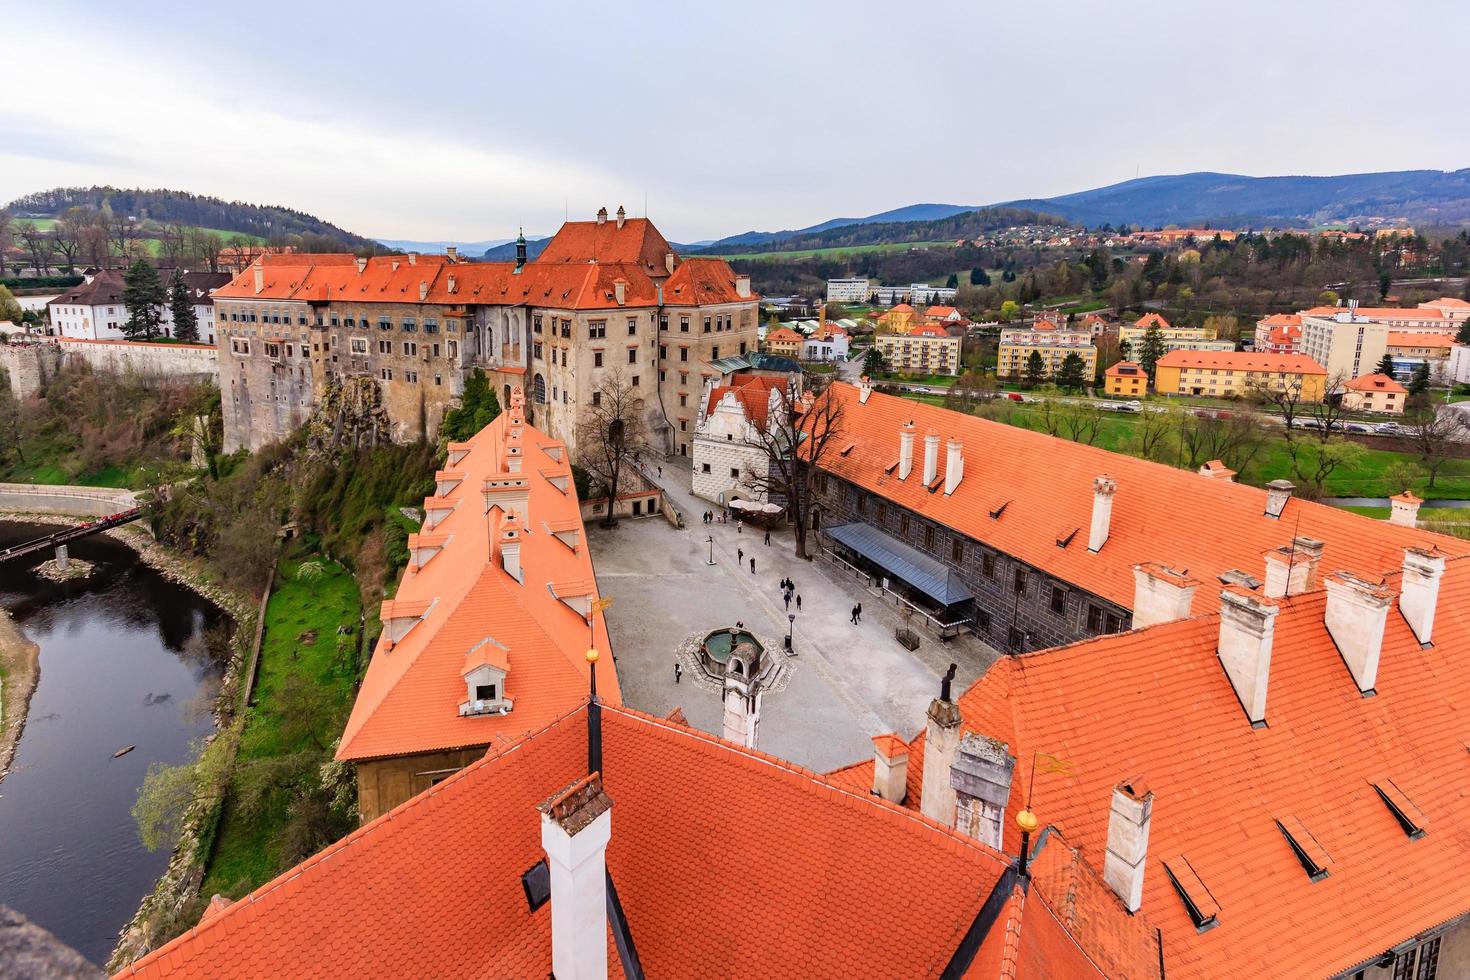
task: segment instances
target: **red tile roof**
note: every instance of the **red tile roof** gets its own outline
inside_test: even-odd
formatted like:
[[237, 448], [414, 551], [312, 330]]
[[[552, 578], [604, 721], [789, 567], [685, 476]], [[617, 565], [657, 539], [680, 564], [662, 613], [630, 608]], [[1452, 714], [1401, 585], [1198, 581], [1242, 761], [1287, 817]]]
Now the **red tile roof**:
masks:
[[[1068, 760], [1071, 773], [1037, 773], [1029, 806], [1043, 823], [1059, 827], [1084, 855], [1103, 860], [1112, 786], [1141, 775], [1155, 795], [1141, 911], [1161, 932], [1169, 977], [1333, 975], [1360, 967], [1388, 949], [1470, 911], [1470, 838], [1464, 801], [1470, 794], [1465, 735], [1470, 688], [1470, 594], [1470, 557], [1449, 558], [1440, 590], [1433, 645], [1423, 649], [1401, 614], [1389, 609], [1374, 697], [1361, 695], [1323, 622], [1326, 593], [1316, 591], [1281, 601], [1274, 629], [1264, 727], [1252, 728], [1217, 657], [1219, 618], [1213, 614], [1000, 660], [958, 701], [965, 729], [1003, 739], [1018, 760], [1042, 751]], [[1218, 927], [1198, 932], [1168, 875], [1184, 858], [1218, 909]], [[1331, 860], [1327, 876], [1313, 882], [1276, 823], [1309, 831], [1308, 849]], [[1375, 789], [1375, 782], [1408, 807], [1427, 832], [1412, 840]], [[924, 739], [922, 734], [910, 744], [907, 805], [918, 806]], [[1019, 845], [1014, 820], [1026, 794], [1012, 791], [1004, 827], [1008, 851]], [[869, 762], [843, 771], [844, 783], [859, 785]], [[1401, 576], [1392, 574], [1387, 587], [1397, 592]], [[1077, 909], [1099, 903], [1078, 898]]]
[[1301, 321], [1301, 314], [1273, 314], [1264, 318], [1261, 322], [1267, 326], [1292, 327], [1300, 327]]
[[1399, 393], [1407, 393], [1407, 389], [1389, 376], [1379, 373], [1374, 373], [1352, 379], [1344, 384], [1345, 389], [1357, 391], [1381, 391]]
[[775, 341], [783, 343], [800, 342], [805, 339], [802, 335], [789, 328], [783, 327], [779, 327], [774, 330], [768, 332], [765, 338], [767, 342]]
[[[1375, 574], [1399, 568], [1404, 546], [1437, 546], [1451, 554], [1470, 554], [1470, 542], [1367, 518], [1344, 510], [1296, 498], [1289, 500], [1279, 520], [1265, 515], [1266, 491], [1245, 485], [1202, 478], [1198, 474], [876, 391], [861, 405], [856, 387], [836, 382], [827, 389], [842, 407], [842, 443], [854, 442], [851, 452], [826, 456], [823, 468], [899, 505], [981, 541], [1055, 577], [1131, 609], [1134, 597], [1133, 564], [1158, 560], [1204, 580], [1236, 568], [1260, 576], [1263, 554], [1302, 535], [1326, 542], [1321, 574], [1347, 566]], [[944, 440], [958, 439], [966, 457], [963, 478], [953, 494], [929, 493], [916, 474], [900, 482], [890, 467], [898, 456], [900, 427], [912, 420], [920, 433], [934, 427]], [[1097, 554], [1086, 548], [1093, 503], [1093, 480], [1104, 473], [1116, 481], [1109, 538]], [[1218, 596], [1200, 588], [1195, 609], [1214, 609]], [[1076, 528], [1084, 532], [1066, 548], [1058, 548], [1058, 537]], [[1017, 460], [1045, 460], [1045, 465], [1015, 465]], [[947, 454], [940, 451], [939, 474], [942, 478]], [[997, 519], [989, 514], [1007, 504]]]
[[1206, 351], [1177, 349], [1168, 352], [1157, 362], [1158, 366], [1189, 369], [1194, 368], [1310, 375], [1326, 375], [1326, 370], [1305, 354], [1234, 351]]
[[1124, 361], [1120, 361], [1109, 367], [1105, 372], [1105, 376], [1112, 377], [1134, 377], [1144, 374], [1141, 367], [1137, 362]]
[[[528, 482], [527, 522], [521, 526], [520, 553], [524, 585], [502, 569], [495, 545], [506, 513], [497, 504], [487, 515], [481, 489], [488, 478], [508, 475], [507, 440], [518, 416], [510, 408], [459, 448], [469, 450], [455, 466], [463, 479], [440, 500], [460, 503], [432, 528], [431, 537], [444, 539], [442, 550], [423, 565], [406, 568], [394, 599], [384, 603], [384, 613], [423, 618], [397, 643], [379, 641], [340, 742], [337, 757], [356, 760], [483, 745], [540, 728], [585, 698], [588, 670], [584, 655], [590, 641], [603, 651], [610, 649], [601, 611], [594, 611], [592, 632], [584, 618], [548, 591], [547, 582], [588, 581], [593, 601], [598, 597], [584, 534], [573, 549], [552, 534], [550, 525], [581, 528], [575, 489], [560, 490], [544, 474], [569, 474], [563, 447], [560, 461], [552, 455], [561, 444], [521, 421], [522, 475]], [[467, 658], [477, 650], [506, 666], [505, 693], [515, 705], [506, 715], [459, 716], [458, 706], [467, 700]], [[605, 670], [601, 694], [615, 704], [620, 699], [615, 675]]]
[[668, 306], [698, 306], [737, 302], [754, 302], [760, 297], [753, 292], [743, 297], [738, 294], [735, 274], [725, 260], [710, 258], [690, 258], [682, 261], [663, 285], [663, 303]]
[[1144, 315], [1137, 320], [1135, 325], [1146, 329], [1152, 327], [1157, 327], [1160, 329], [1169, 329], [1171, 325], [1162, 315], [1154, 312], [1151, 312]]
[[921, 323], [914, 328], [907, 336], [918, 337], [948, 337], [949, 335], [945, 328], [939, 324], [935, 323]]
[[672, 247], [647, 218], [627, 218], [620, 229], [615, 220], [566, 222], [546, 245], [535, 262], [545, 264], [590, 262], [631, 265], [641, 268], [644, 273], [658, 277], [667, 276], [666, 256], [673, 251]]
[[1455, 344], [1455, 338], [1449, 334], [1437, 334], [1402, 332], [1388, 332], [1386, 344], [1389, 348], [1404, 347], [1440, 348], [1448, 350]]
[[[837, 787], [816, 774], [671, 722], [619, 708], [603, 710], [604, 787], [613, 802], [607, 865], [648, 977], [834, 976], [851, 974], [855, 964], [874, 977], [937, 977], [949, 961], [1008, 864], [998, 853], [883, 800]], [[207, 920], [120, 974], [153, 978], [330, 976], [545, 977], [550, 965], [550, 908], [529, 912], [520, 877], [543, 857], [536, 805], [587, 771], [585, 707], [519, 741], [492, 747], [487, 756]], [[1074, 957], [1057, 962], [1053, 972], [1070, 976]], [[616, 952], [610, 953], [611, 975], [621, 976]]]
[[748, 420], [759, 429], [765, 430], [769, 419], [771, 391], [781, 391], [780, 384], [746, 383], [739, 385], [718, 386], [711, 391], [706, 407], [706, 415], [712, 414], [726, 394], [733, 394]]

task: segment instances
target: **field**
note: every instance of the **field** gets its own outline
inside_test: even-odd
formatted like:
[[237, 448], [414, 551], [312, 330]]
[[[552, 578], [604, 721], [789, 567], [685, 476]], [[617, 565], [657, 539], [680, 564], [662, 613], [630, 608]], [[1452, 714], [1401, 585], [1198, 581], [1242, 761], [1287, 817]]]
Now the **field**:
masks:
[[[282, 866], [280, 841], [289, 818], [285, 808], [266, 806], [259, 815], [248, 818], [240, 812], [239, 799], [252, 765], [265, 770], [295, 754], [317, 750], [316, 742], [329, 748], [342, 729], [354, 695], [356, 635], [337, 635], [338, 624], [357, 624], [360, 607], [358, 587], [348, 570], [335, 563], [320, 559], [324, 574], [311, 580], [296, 577], [302, 562], [289, 560], [280, 562], [275, 589], [268, 603], [254, 702], [242, 735], [234, 772], [201, 894], [223, 893], [236, 898], [273, 877]], [[314, 723], [307, 728], [281, 716], [282, 692], [293, 674], [299, 674], [320, 701]]]
[[[266, 244], [266, 238], [222, 229], [203, 228], [199, 230], [219, 235], [226, 243], [233, 237], [242, 234], [254, 244]], [[16, 220], [17, 225], [24, 224], [33, 224], [43, 231], [50, 230], [56, 222], [56, 218], [25, 218]], [[151, 255], [158, 255], [160, 251], [160, 239], [150, 237], [141, 239]], [[23, 244], [17, 237], [16, 246], [23, 250]]]

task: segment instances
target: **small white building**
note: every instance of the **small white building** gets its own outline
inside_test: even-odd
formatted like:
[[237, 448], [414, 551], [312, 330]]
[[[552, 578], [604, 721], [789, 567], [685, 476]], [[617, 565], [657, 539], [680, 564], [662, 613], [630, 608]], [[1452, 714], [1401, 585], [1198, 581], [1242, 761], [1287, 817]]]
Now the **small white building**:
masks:
[[820, 329], [804, 340], [802, 350], [802, 360], [812, 362], [825, 362], [842, 361], [848, 359], [850, 340], [847, 331], [829, 323], [824, 329]]
[[1458, 384], [1470, 384], [1470, 345], [1455, 343], [1451, 348], [1446, 371], [1449, 380]]
[[768, 456], [760, 441], [760, 432], [773, 432], [789, 381], [783, 377], [738, 375], [728, 379], [728, 384], [716, 385], [713, 379], [706, 382], [693, 442], [692, 492], [699, 497], [723, 506], [736, 499], [764, 502], [767, 498], [762, 481], [768, 476]]
[[[85, 278], [83, 283], [52, 299], [47, 305], [53, 334], [72, 339], [111, 340], [128, 339], [123, 329], [129, 315], [123, 300], [124, 280], [120, 270], [102, 270]], [[212, 293], [233, 278], [227, 273], [191, 272], [183, 274], [185, 289], [191, 300], [198, 326], [198, 335], [200, 343], [215, 344], [215, 323]], [[173, 337], [173, 319], [171, 307], [166, 301], [162, 309], [162, 336]], [[167, 271], [160, 271], [166, 297], [172, 274]]]

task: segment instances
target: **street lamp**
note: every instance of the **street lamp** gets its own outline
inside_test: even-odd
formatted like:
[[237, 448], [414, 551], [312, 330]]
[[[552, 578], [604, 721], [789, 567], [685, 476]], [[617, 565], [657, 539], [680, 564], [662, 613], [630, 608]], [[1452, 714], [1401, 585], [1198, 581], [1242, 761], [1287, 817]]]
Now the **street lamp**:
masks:
[[794, 621], [796, 617], [794, 613], [788, 613], [789, 628], [787, 637], [785, 641], [785, 648], [788, 653], [793, 652]]
[[716, 564], [713, 558], [713, 541], [712, 534], [706, 537], [710, 547], [709, 553], [709, 557], [707, 561], [707, 565], [712, 566]]

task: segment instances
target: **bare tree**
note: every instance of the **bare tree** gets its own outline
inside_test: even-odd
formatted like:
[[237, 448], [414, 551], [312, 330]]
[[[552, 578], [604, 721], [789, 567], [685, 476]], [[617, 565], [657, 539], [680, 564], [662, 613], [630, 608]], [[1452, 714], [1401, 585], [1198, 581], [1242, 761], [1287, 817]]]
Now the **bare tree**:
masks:
[[1325, 489], [1326, 481], [1334, 472], [1345, 467], [1351, 468], [1361, 462], [1367, 451], [1361, 444], [1339, 437], [1316, 442], [1308, 441], [1288, 441], [1284, 444], [1299, 486], [1302, 490], [1303, 496], [1314, 499], [1321, 496]]
[[1062, 412], [1060, 403], [1050, 398], [1041, 398], [1039, 402], [1038, 408], [1034, 416], [1041, 431], [1053, 437], [1061, 437], [1062, 429]]
[[1285, 428], [1285, 435], [1288, 440], [1293, 437], [1297, 418], [1304, 409], [1304, 389], [1303, 376], [1299, 374], [1279, 380], [1279, 384], [1273, 383], [1269, 376], [1259, 378], [1251, 377], [1247, 383], [1248, 398], [1264, 408], [1272, 408], [1282, 417]]
[[1437, 410], [1433, 404], [1425, 404], [1411, 409], [1406, 413], [1405, 421], [1421, 465], [1428, 475], [1428, 487], [1433, 489], [1439, 471], [1450, 456], [1450, 443], [1465, 441], [1470, 432], [1464, 416], [1459, 410], [1448, 406]]
[[60, 256], [68, 274], [74, 273], [81, 248], [81, 241], [77, 224], [65, 214], [54, 223], [50, 233], [55, 250]]
[[14, 223], [12, 215], [8, 210], [0, 209], [0, 276], [4, 275], [6, 268], [6, 255], [14, 240]]
[[842, 434], [844, 419], [843, 405], [823, 376], [810, 375], [803, 378], [804, 393], [794, 398], [783, 398], [780, 408], [772, 415], [766, 428], [757, 432], [746, 441], [764, 453], [767, 473], [763, 476], [752, 473], [750, 482], [774, 502], [784, 502], [793, 527], [796, 556], [808, 560], [807, 542], [814, 501], [814, 482], [826, 478], [822, 474], [824, 463], [830, 458], [834, 441]]
[[1133, 442], [1138, 455], [1144, 458], [1156, 461], [1162, 461], [1168, 447], [1170, 437], [1179, 427], [1176, 409], [1157, 411], [1146, 408], [1138, 417], [1133, 429]]
[[33, 222], [26, 222], [19, 225], [19, 235], [31, 257], [31, 261], [37, 276], [44, 276], [48, 270], [53, 247], [51, 237]]
[[601, 523], [605, 528], [617, 525], [616, 500], [628, 468], [648, 446], [645, 402], [639, 391], [620, 370], [607, 373], [592, 394], [591, 404], [582, 406], [576, 434], [579, 464], [587, 470], [608, 502], [606, 516]]
[[1264, 424], [1257, 414], [1245, 411], [1227, 413], [1226, 418], [1214, 412], [1183, 412], [1177, 418], [1180, 448], [1190, 468], [1196, 468], [1208, 460], [1218, 459], [1239, 473], [1243, 473], [1269, 438]]
[[249, 237], [242, 234], [237, 234], [230, 237], [225, 247], [226, 257], [236, 273], [243, 272], [253, 258], [255, 249], [253, 241]]
[[104, 207], [102, 218], [111, 245], [121, 263], [126, 266], [133, 255], [133, 244], [136, 239], [136, 229], [133, 221], [127, 214], [117, 214], [108, 207]]
[[1307, 403], [1305, 411], [1308, 417], [1316, 421], [1316, 434], [1321, 441], [1325, 442], [1331, 438], [1335, 432], [1340, 432], [1346, 410], [1343, 397], [1348, 378], [1341, 371], [1327, 378], [1320, 401]]
[[177, 268], [184, 266], [188, 243], [188, 229], [180, 223], [170, 222], [159, 229], [157, 233], [160, 255], [168, 265]]
[[1060, 411], [1060, 428], [1065, 437], [1072, 441], [1090, 445], [1094, 445], [1102, 430], [1104, 418], [1103, 410], [1097, 406], [1088, 402], [1079, 401], [1064, 404]]
[[89, 212], [79, 219], [79, 238], [81, 242], [81, 252], [84, 262], [94, 268], [106, 268], [110, 266], [110, 243], [107, 230], [100, 214], [96, 212]]

